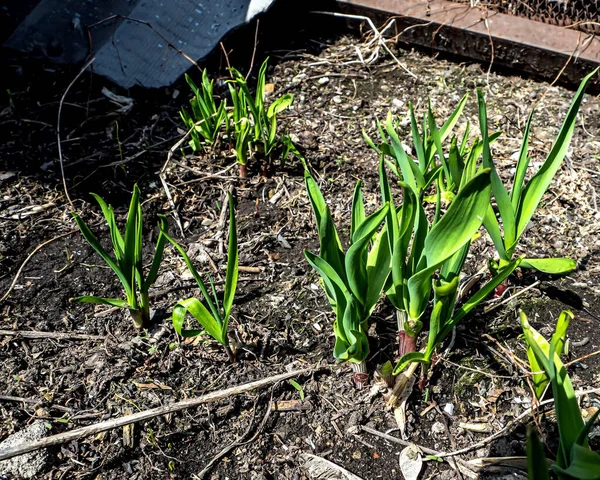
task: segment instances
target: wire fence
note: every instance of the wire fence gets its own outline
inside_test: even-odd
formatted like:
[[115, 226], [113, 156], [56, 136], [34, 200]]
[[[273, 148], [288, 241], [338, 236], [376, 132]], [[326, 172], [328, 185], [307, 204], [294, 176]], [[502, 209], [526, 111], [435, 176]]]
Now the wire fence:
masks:
[[460, 3], [467, 3], [474, 7], [480, 6], [506, 14], [525, 17], [545, 23], [577, 29], [587, 33], [600, 34], [600, 0], [454, 0]]

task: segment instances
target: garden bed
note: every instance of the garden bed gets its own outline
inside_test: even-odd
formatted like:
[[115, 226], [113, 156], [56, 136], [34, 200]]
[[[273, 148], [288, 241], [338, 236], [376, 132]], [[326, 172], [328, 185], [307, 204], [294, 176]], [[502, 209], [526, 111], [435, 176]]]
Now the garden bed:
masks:
[[[398, 454], [403, 447], [353, 426], [363, 426], [384, 433], [398, 427], [377, 388], [355, 389], [348, 365], [333, 361], [332, 312], [302, 249], [318, 250], [318, 240], [299, 162], [293, 160], [263, 179], [254, 171], [246, 182], [237, 180], [235, 161], [225, 147], [198, 155], [176, 151], [167, 169], [167, 179], [186, 238], [182, 237], [157, 174], [183, 131], [177, 111], [190, 95], [185, 84], [152, 93], [130, 91], [135, 105], [126, 113], [100, 92], [107, 82], [86, 72], [72, 88], [63, 105], [61, 131], [66, 183], [73, 207], [64, 194], [57, 151], [56, 112], [62, 95], [77, 72], [27, 66], [10, 86], [11, 100], [0, 114], [2, 168], [0, 174], [0, 296], [16, 283], [0, 307], [0, 330], [42, 332], [39, 339], [0, 336], [0, 440], [40, 418], [56, 433], [300, 368], [314, 368], [314, 374], [297, 378], [306, 399], [287, 381], [273, 387], [137, 424], [51, 448], [49, 466], [36, 478], [195, 478], [221, 450], [235, 442], [241, 443], [216, 462], [206, 478], [308, 479], [301, 452], [322, 456], [364, 479], [399, 478]], [[506, 426], [529, 406], [532, 398], [514, 356], [526, 358], [516, 309], [526, 310], [532, 324], [546, 335], [563, 308], [576, 313], [569, 331], [571, 359], [577, 359], [600, 349], [600, 262], [599, 258], [600, 118], [597, 98], [585, 95], [567, 160], [556, 176], [520, 246], [532, 256], [571, 256], [580, 268], [561, 279], [524, 271], [512, 277], [506, 298], [530, 286], [526, 292], [485, 314], [481, 307], [459, 326], [454, 348], [436, 364], [427, 393], [415, 387], [408, 401], [406, 440], [441, 453], [470, 447]], [[512, 176], [527, 114], [536, 106], [531, 139], [532, 165], [541, 165], [564, 118], [574, 92], [530, 79], [491, 73], [478, 64], [457, 64], [412, 51], [396, 52], [405, 69], [382, 51], [377, 62], [364, 66], [355, 52], [366, 47], [359, 38], [341, 37], [311, 54], [299, 51], [271, 55], [276, 66], [267, 75], [275, 94], [293, 93], [294, 106], [280, 116], [313, 169], [338, 225], [349, 225], [351, 194], [357, 179], [363, 179], [366, 208], [372, 212], [380, 202], [376, 154], [366, 146], [361, 131], [376, 137], [376, 120], [383, 120], [388, 110], [404, 119], [411, 100], [421, 116], [429, 96], [437, 119], [447, 118], [465, 93], [471, 94], [457, 130], [464, 129], [466, 119], [477, 125], [476, 87], [482, 88], [487, 99], [490, 129], [505, 132], [492, 149], [502, 178]], [[216, 343], [204, 337], [191, 341], [178, 339], [169, 319], [174, 302], [198, 293], [176, 252], [169, 247], [151, 296], [155, 319], [148, 331], [136, 332], [125, 311], [68, 302], [70, 297], [85, 294], [119, 297], [120, 285], [81, 236], [70, 214], [74, 206], [96, 231], [107, 233], [90, 189], [115, 206], [123, 221], [131, 189], [136, 181], [142, 189], [147, 239], [156, 239], [157, 213], [168, 214], [172, 234], [187, 248], [197, 265], [220, 281], [224, 279], [220, 209], [230, 185], [235, 185], [241, 271], [232, 324], [240, 361], [233, 366]], [[396, 355], [394, 308], [382, 300], [372, 316], [370, 370]], [[520, 422], [500, 437], [462, 455], [461, 459], [524, 455], [525, 422]], [[600, 387], [597, 355], [571, 364], [569, 371], [576, 390]], [[481, 235], [467, 261], [469, 274], [481, 270], [495, 251], [486, 235]], [[421, 478], [455, 478], [455, 464], [428, 461]], [[44, 338], [43, 332], [64, 332], [67, 339]], [[585, 396], [584, 408], [598, 401]]]

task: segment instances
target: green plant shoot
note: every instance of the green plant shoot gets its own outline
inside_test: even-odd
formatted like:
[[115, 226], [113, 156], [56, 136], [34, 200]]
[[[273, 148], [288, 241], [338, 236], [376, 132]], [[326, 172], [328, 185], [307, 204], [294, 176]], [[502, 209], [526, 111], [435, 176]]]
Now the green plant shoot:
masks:
[[108, 226], [113, 248], [114, 258], [109, 255], [83, 220], [76, 213], [72, 214], [85, 239], [115, 273], [125, 290], [126, 300], [106, 298], [93, 296], [82, 296], [71, 299], [70, 301], [109, 305], [128, 309], [136, 327], [141, 328], [147, 326], [150, 319], [149, 302], [149, 289], [156, 279], [163, 254], [166, 239], [165, 235], [168, 231], [168, 224], [165, 217], [160, 216], [160, 232], [157, 242], [151, 267], [145, 278], [143, 271], [142, 246], [143, 231], [142, 213], [139, 188], [135, 184], [126, 221], [124, 236], [119, 230], [116, 223], [113, 207], [105, 203], [103, 199], [96, 194], [92, 194], [100, 206]]
[[[243, 75], [234, 68], [230, 69], [233, 79], [229, 81], [229, 88], [233, 101], [233, 125], [240, 125], [235, 131], [236, 157], [241, 166], [240, 173], [245, 172], [249, 149], [253, 156], [259, 156], [269, 161], [275, 149], [283, 144], [283, 138], [278, 135], [277, 115], [291, 106], [293, 99], [293, 94], [285, 94], [273, 101], [267, 108], [265, 101], [266, 73], [268, 58], [262, 64], [258, 74], [256, 88], [254, 96], [250, 93], [249, 87]], [[249, 123], [244, 122], [240, 122], [242, 118], [246, 118]], [[238, 138], [241, 133], [244, 139]]]
[[[489, 146], [486, 104], [482, 92], [478, 89], [479, 113], [480, 126], [483, 142], [483, 166], [492, 169], [492, 191], [503, 228], [502, 232], [491, 204], [485, 216], [484, 225], [493, 241], [499, 256], [499, 261], [491, 260], [490, 267], [493, 272], [502, 269], [513, 257], [519, 241], [531, 220], [542, 198], [565, 158], [570, 141], [573, 135], [578, 111], [588, 82], [598, 71], [597, 68], [583, 79], [574, 97], [563, 124], [549, 154], [539, 170], [526, 183], [525, 179], [530, 160], [528, 149], [528, 143], [533, 112], [529, 115], [510, 192], [505, 188], [496, 170]], [[520, 267], [530, 268], [553, 274], [565, 274], [576, 268], [576, 262], [568, 258], [524, 258]]]
[[[222, 304], [217, 296], [213, 281], [209, 275], [209, 281], [211, 286], [212, 298], [203, 281], [186, 252], [178, 243], [165, 233], [162, 234], [173, 245], [183, 258], [192, 275], [196, 281], [208, 308], [197, 298], [189, 298], [178, 302], [173, 309], [172, 319], [174, 327], [178, 334], [185, 338], [208, 334], [224, 347], [231, 362], [235, 362], [235, 355], [230, 346], [228, 335], [228, 327], [238, 280], [238, 256], [237, 233], [233, 197], [229, 193], [229, 232], [227, 265], [224, 291]], [[191, 314], [203, 328], [201, 331], [196, 329], [190, 330], [184, 329], [185, 319], [187, 313]]]
[[[555, 465], [551, 467], [560, 479], [580, 479], [585, 480], [600, 479], [600, 454], [591, 450], [588, 444], [588, 435], [600, 412], [598, 411], [584, 424], [571, 381], [557, 351], [563, 349], [564, 334], [573, 315], [570, 311], [563, 311], [560, 316], [553, 338], [550, 343], [530, 325], [525, 314], [520, 312], [521, 322], [528, 349], [528, 358], [535, 357], [535, 362], [529, 366], [534, 370], [542, 368], [551, 387], [555, 403], [555, 409], [559, 433], [559, 443]], [[528, 438], [528, 470], [541, 469], [532, 479], [548, 479], [547, 468], [541, 468], [546, 461], [542, 446], [533, 431]], [[536, 383], [536, 396], [539, 389]]]
[[344, 252], [329, 209], [317, 184], [309, 172], [305, 169], [305, 183], [315, 217], [320, 243], [320, 251], [318, 256], [308, 250], [304, 251], [306, 259], [320, 276], [322, 285], [335, 315], [334, 326], [335, 339], [334, 356], [340, 362], [346, 361], [351, 362], [355, 373], [355, 379], [360, 387], [362, 377], [366, 372], [365, 361], [369, 352], [369, 346], [367, 334], [369, 318], [378, 300], [390, 270], [391, 252], [384, 229], [377, 233], [389, 210], [390, 205], [386, 204], [369, 216], [366, 216], [362, 197], [360, 180], [356, 186], [353, 196], [349, 248]]
[[191, 130], [191, 138], [190, 145], [194, 151], [199, 151], [202, 147], [201, 137], [206, 144], [211, 145], [215, 143], [223, 126], [228, 127], [226, 101], [224, 100], [217, 104], [213, 95], [214, 80], [209, 80], [206, 68], [202, 73], [202, 82], [199, 89], [188, 74], [184, 75], [186, 80], [195, 95], [190, 101], [190, 105], [192, 110], [192, 116], [184, 109], [181, 110], [180, 115], [187, 128]]

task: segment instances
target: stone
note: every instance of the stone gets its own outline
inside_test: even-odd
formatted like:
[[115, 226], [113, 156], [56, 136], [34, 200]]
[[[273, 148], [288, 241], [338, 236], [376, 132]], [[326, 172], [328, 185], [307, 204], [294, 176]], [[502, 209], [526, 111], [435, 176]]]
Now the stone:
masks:
[[[0, 475], [10, 475], [19, 478], [27, 479], [32, 478], [37, 478], [39, 473], [45, 468], [48, 462], [48, 454], [47, 449], [42, 449], [14, 457], [0, 462]], [[0, 443], [0, 451], [9, 448], [39, 440], [47, 435], [48, 431], [44, 421], [39, 420], [10, 436]]]

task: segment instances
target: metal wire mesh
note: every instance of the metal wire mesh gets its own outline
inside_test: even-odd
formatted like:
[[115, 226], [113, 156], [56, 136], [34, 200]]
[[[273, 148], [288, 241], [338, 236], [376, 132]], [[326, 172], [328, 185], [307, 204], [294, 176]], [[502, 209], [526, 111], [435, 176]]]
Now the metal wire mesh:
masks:
[[528, 18], [546, 23], [562, 26], [568, 26], [589, 33], [600, 33], [600, 0], [454, 0], [463, 3], [467, 3], [474, 7], [481, 6], [504, 13]]

